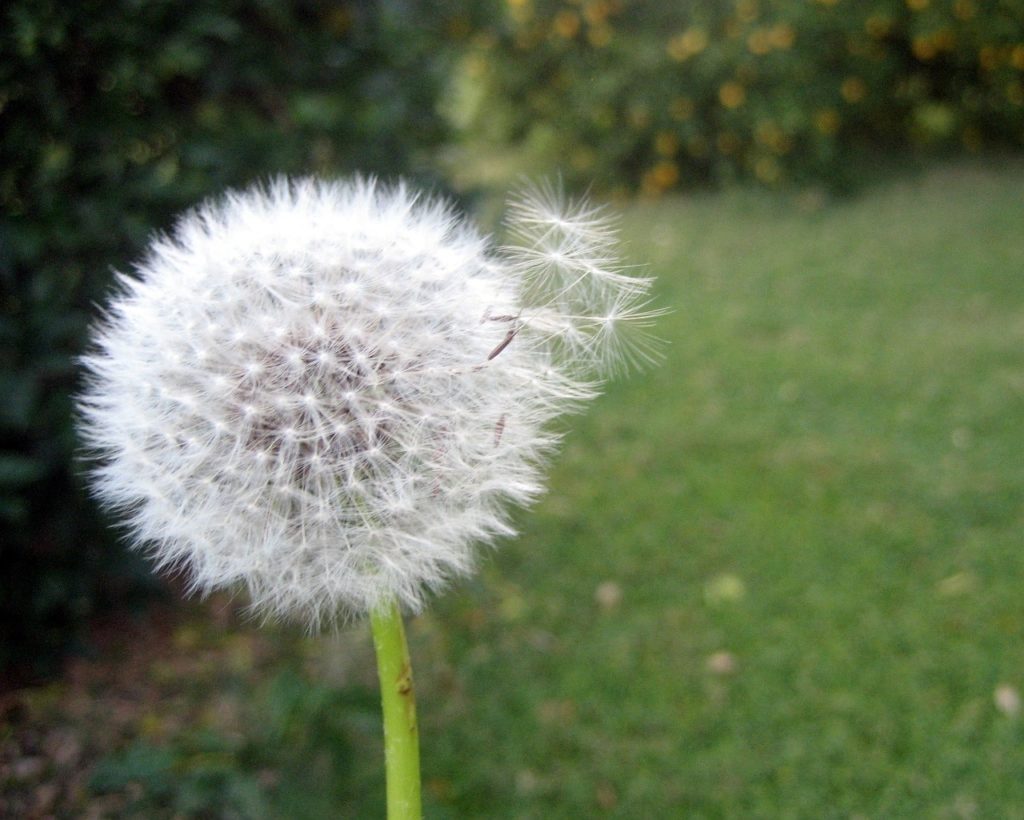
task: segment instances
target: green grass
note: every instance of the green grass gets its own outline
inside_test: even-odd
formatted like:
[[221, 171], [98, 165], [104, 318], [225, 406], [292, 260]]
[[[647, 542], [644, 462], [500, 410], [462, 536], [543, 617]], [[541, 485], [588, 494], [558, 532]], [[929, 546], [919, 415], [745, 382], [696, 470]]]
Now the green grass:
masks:
[[[587, 415], [573, 420], [544, 501], [520, 519], [523, 534], [486, 561], [482, 572], [412, 624], [411, 643], [419, 684], [426, 800], [429, 817], [1024, 817], [1024, 718], [997, 709], [993, 694], [1000, 685], [1024, 687], [1024, 163], [997, 167], [957, 166], [878, 187], [849, 202], [741, 192], [663, 200], [626, 209], [624, 231], [633, 260], [649, 262], [670, 315], [659, 326], [671, 346], [663, 366], [615, 384]], [[600, 604], [594, 592], [609, 581], [621, 589], [621, 602]]]
[[[997, 167], [960, 165], [885, 184], [846, 201], [744, 191], [665, 200], [626, 208], [623, 228], [633, 261], [647, 261], [660, 281], [658, 299], [674, 311], [659, 324], [669, 348], [664, 365], [614, 384], [586, 415], [572, 419], [544, 501], [518, 517], [523, 534], [484, 560], [481, 570], [409, 624], [418, 691], [426, 815], [431, 820], [450, 818], [1024, 818], [1024, 711], [1007, 701], [1024, 683], [1024, 159]], [[178, 628], [174, 646], [137, 663], [139, 714], [128, 720], [115, 697], [110, 731], [97, 693], [94, 724], [73, 718], [96, 757], [87, 796], [104, 816], [381, 817], [384, 809], [383, 748], [369, 627], [318, 638], [236, 624], [225, 631], [225, 603], [212, 603]], [[70, 687], [63, 713], [78, 715], [82, 695]], [[45, 724], [47, 694], [30, 701]]]

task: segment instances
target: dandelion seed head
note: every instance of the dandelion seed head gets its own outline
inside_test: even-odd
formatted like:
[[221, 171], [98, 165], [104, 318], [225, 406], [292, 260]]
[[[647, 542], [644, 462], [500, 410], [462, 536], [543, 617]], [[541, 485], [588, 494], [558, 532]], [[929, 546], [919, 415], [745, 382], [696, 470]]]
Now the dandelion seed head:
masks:
[[348, 181], [284, 180], [207, 203], [181, 219], [171, 234], [156, 239], [134, 275], [119, 277], [119, 289], [83, 360], [89, 383], [79, 399], [80, 428], [91, 457], [94, 491], [125, 521], [134, 543], [149, 553], [160, 568], [183, 570], [196, 592], [243, 585], [259, 613], [303, 619], [310, 627], [366, 613], [394, 599], [415, 612], [431, 592], [473, 569], [479, 544], [512, 533], [507, 512], [539, 496], [543, 461], [558, 440], [550, 422], [596, 395], [603, 370], [625, 350], [612, 326], [654, 319], [643, 303], [649, 281], [627, 276], [614, 260], [611, 225], [587, 205], [562, 206], [551, 189], [526, 194], [510, 210], [510, 229], [519, 244], [498, 251], [445, 203], [364, 178]]

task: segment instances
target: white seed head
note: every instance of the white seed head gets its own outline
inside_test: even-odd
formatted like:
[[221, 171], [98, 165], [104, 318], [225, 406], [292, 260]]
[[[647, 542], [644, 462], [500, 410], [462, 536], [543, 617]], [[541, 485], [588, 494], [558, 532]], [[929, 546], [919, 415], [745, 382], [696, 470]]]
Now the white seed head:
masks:
[[542, 460], [556, 442], [550, 421], [595, 395], [601, 373], [625, 359], [648, 357], [649, 347], [623, 344], [618, 325], [649, 323], [656, 313], [643, 307], [649, 280], [626, 276], [614, 258], [614, 235], [604, 217], [582, 206], [564, 207], [550, 191], [525, 195], [511, 208], [511, 230], [519, 244], [497, 252], [446, 204], [364, 178], [346, 182], [282, 181], [206, 204], [180, 220], [172, 235], [155, 239], [136, 276], [119, 276], [119, 292], [94, 335], [94, 349], [83, 359], [89, 382], [79, 401], [82, 435], [94, 461], [92, 475], [97, 496], [125, 519], [135, 543], [149, 552], [160, 567], [184, 570], [196, 591], [245, 586], [255, 609], [269, 616], [296, 616], [310, 625], [363, 614], [393, 598], [412, 611], [421, 607], [426, 593], [473, 569], [476, 545], [511, 532], [506, 511], [539, 495]]

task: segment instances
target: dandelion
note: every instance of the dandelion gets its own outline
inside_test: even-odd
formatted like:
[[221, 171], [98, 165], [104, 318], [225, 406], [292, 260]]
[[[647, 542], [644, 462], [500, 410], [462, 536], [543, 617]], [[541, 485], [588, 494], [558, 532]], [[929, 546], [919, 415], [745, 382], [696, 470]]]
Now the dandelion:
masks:
[[[624, 364], [654, 359], [657, 347], [644, 332], [659, 313], [646, 305], [650, 279], [629, 275], [618, 260], [614, 227], [598, 209], [565, 200], [552, 186], [527, 191], [509, 209], [510, 247], [496, 249], [446, 203], [368, 179], [328, 182], [307, 180], [281, 181], [207, 203], [180, 219], [172, 234], [156, 239], [134, 276], [125, 275], [84, 359], [89, 381], [79, 400], [82, 435], [93, 459], [92, 476], [98, 498], [122, 517], [133, 540], [161, 568], [182, 571], [194, 592], [243, 587], [254, 611], [268, 617], [291, 617], [313, 629], [341, 619], [370, 616], [377, 647], [386, 711], [407, 709], [412, 689], [399, 611], [416, 612], [431, 593], [474, 568], [477, 546], [512, 533], [507, 513], [539, 496], [543, 462], [558, 440], [551, 421], [596, 395], [603, 377]], [[387, 729], [390, 805], [392, 741], [407, 743], [399, 779], [408, 783], [415, 745], [415, 724], [397, 741]], [[418, 803], [407, 793], [394, 795], [394, 803]]]

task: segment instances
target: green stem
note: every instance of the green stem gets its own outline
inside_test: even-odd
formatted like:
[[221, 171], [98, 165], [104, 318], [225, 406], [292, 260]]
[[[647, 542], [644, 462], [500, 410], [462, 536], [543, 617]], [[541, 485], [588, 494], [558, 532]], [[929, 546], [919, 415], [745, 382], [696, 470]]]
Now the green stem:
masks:
[[419, 820], [422, 816], [418, 733], [412, 672], [401, 613], [397, 605], [393, 602], [385, 607], [371, 612], [371, 625], [380, 681], [384, 727], [388, 820]]

